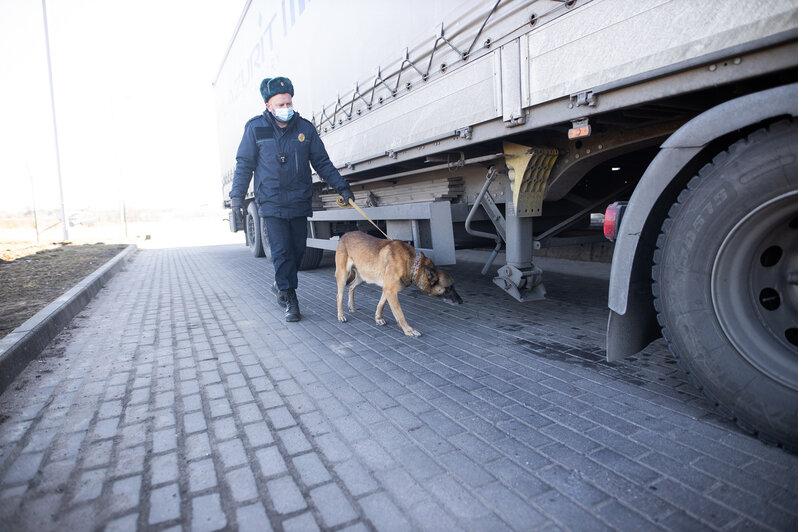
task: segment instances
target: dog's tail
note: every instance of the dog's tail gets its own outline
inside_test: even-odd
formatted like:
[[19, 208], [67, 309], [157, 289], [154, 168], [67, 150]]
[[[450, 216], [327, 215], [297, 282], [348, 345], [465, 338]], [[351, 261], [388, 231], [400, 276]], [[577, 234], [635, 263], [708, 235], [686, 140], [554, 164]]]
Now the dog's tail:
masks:
[[354, 266], [349, 272], [348, 277], [346, 283], [347, 285], [351, 284], [354, 280], [356, 276], [356, 272], [354, 268]]

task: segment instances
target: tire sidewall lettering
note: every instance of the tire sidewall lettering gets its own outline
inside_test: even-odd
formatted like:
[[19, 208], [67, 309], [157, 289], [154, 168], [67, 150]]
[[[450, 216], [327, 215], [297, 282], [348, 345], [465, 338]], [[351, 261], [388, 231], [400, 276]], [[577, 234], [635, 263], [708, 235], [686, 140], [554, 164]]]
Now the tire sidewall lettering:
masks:
[[[671, 346], [681, 363], [706, 393], [748, 426], [798, 447], [798, 392], [783, 385], [758, 369], [736, 350], [719, 323], [712, 298], [712, 272], [721, 247], [738, 223], [750, 213], [771, 200], [798, 187], [798, 124], [789, 123], [779, 131], [760, 130], [743, 141], [739, 141], [701, 170], [679, 197], [679, 202], [670, 210], [668, 223], [664, 224], [654, 276], [659, 318]], [[745, 278], [731, 281], [745, 285]], [[764, 327], [759, 321], [750, 327]]]

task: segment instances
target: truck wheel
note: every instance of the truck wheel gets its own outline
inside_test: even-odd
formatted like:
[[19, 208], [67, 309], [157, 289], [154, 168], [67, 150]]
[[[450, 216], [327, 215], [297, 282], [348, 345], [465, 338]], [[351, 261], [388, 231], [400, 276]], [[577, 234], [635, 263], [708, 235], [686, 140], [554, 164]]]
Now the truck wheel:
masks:
[[663, 334], [690, 379], [726, 416], [734, 419], [740, 427], [768, 442], [798, 450], [798, 125], [786, 120], [765, 128], [732, 145], [698, 173], [688, 184], [670, 210], [657, 242], [652, 274], [655, 305]]
[[[323, 249], [307, 247], [304, 254], [298, 269], [301, 270], [311, 270], [319, 267], [323, 258], [324, 251]], [[321, 235], [317, 234], [317, 237], [329, 237], [329, 230], [327, 226], [321, 227], [317, 223], [317, 231], [321, 230], [322, 231]], [[308, 221], [308, 236], [313, 235], [310, 224], [313, 222]]]
[[261, 257], [264, 255], [262, 243], [261, 226], [262, 226], [255, 202], [253, 201], [249, 203], [247, 208], [246, 223], [245, 225], [247, 238], [247, 244], [254, 257]]
[[313, 248], [307, 247], [301, 261], [298, 270], [308, 270], [317, 268], [321, 262], [323, 255], [323, 250], [318, 248]]

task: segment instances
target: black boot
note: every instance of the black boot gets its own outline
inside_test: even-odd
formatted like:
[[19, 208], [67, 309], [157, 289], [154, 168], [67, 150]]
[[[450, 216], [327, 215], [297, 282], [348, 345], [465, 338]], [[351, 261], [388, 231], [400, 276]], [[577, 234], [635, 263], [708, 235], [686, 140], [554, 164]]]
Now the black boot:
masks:
[[276, 280], [271, 287], [272, 292], [277, 296], [277, 300], [280, 307], [284, 309], [287, 304], [287, 300], [285, 294], [286, 291], [282, 291], [278, 288]]
[[281, 291], [281, 297], [285, 294], [286, 303], [285, 306], [285, 318], [286, 322], [295, 322], [300, 321], [301, 317], [297, 298], [295, 290], [290, 289], [288, 290]]

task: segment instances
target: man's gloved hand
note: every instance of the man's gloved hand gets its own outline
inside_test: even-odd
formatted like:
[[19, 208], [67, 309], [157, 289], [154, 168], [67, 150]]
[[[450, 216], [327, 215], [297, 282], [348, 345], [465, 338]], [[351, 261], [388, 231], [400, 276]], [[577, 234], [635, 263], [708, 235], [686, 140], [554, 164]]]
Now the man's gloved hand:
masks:
[[234, 217], [235, 223], [237, 230], [245, 228], [245, 212], [244, 199], [240, 197], [231, 197], [232, 216]]
[[341, 194], [341, 195], [344, 199], [344, 201], [345, 205], [349, 206], [350, 204], [350, 200], [354, 201], [355, 197], [350, 188], [347, 187]]

